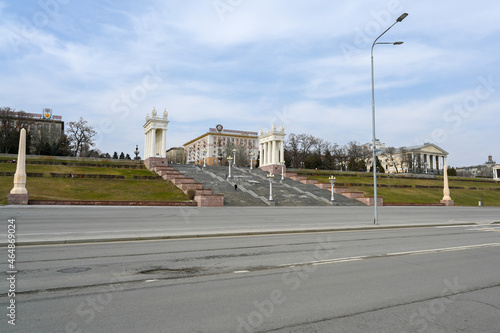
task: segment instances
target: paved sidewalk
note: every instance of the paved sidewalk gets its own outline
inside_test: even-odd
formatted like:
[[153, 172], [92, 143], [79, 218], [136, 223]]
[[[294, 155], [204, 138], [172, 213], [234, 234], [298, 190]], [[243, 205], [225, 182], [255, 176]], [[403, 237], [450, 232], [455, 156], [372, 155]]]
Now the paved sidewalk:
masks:
[[362, 229], [375, 229], [405, 227], [450, 226], [468, 224], [487, 224], [500, 222], [500, 207], [379, 207], [379, 225], [373, 225], [373, 207], [235, 207], [213, 208], [179, 207], [107, 207], [85, 206], [62, 207], [50, 206], [1, 206], [0, 211], [0, 218], [4, 225], [0, 234], [0, 245], [7, 245], [7, 221], [12, 218], [16, 220], [16, 245], [23, 245], [142, 240], [194, 237], [212, 237], [234, 235], [311, 232]]

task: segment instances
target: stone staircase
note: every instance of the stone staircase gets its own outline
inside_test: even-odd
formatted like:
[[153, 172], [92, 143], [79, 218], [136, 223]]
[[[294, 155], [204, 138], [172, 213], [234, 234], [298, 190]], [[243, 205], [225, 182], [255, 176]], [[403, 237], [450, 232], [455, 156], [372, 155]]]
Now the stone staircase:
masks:
[[[374, 197], [365, 197], [363, 192], [351, 191], [346, 187], [340, 187], [336, 186], [338, 187], [334, 187], [334, 194], [339, 194], [345, 197], [356, 200], [360, 202], [365, 205], [374, 206]], [[320, 183], [316, 180], [311, 180], [307, 179], [307, 176], [298, 175], [297, 173], [291, 173], [289, 172], [284, 175], [289, 178], [300, 182], [304, 184], [311, 184], [323, 189], [327, 189], [331, 192], [331, 185], [324, 183]], [[383, 198], [378, 196], [378, 205], [383, 207]]]
[[[213, 193], [223, 195], [224, 206], [268, 206], [272, 205], [281, 206], [328, 206], [333, 204], [330, 200], [331, 194], [328, 187], [323, 186], [329, 184], [318, 184], [315, 180], [310, 181], [304, 176], [293, 176], [293, 178], [286, 177], [282, 181], [280, 175], [276, 174], [273, 182], [273, 201], [269, 201], [269, 184], [268, 173], [262, 170], [232, 167], [232, 178], [226, 178], [228, 171], [228, 167], [208, 166], [204, 168], [199, 166], [191, 165], [180, 165], [176, 164], [169, 167], [185, 177], [176, 177], [179, 188], [184, 189], [202, 184], [203, 188], [210, 188]], [[350, 206], [355, 205], [363, 205], [363, 203], [337, 193], [334, 205]], [[174, 177], [175, 172], [166, 170], [165, 177]], [[197, 189], [197, 193], [202, 189]]]
[[170, 181], [188, 195], [189, 195], [191, 190], [195, 192], [194, 199], [197, 203], [198, 207], [220, 207], [224, 205], [224, 196], [221, 194], [214, 194], [211, 189], [203, 188], [203, 183], [195, 181], [194, 177], [189, 177], [170, 166], [155, 166], [152, 170], [164, 179]]

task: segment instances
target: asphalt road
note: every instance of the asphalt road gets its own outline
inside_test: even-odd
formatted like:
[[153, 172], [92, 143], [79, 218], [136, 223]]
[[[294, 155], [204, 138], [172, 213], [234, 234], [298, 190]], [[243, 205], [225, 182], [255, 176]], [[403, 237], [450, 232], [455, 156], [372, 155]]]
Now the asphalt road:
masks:
[[[58, 245], [21, 246], [17, 248], [16, 303], [16, 326], [9, 325], [5, 314], [0, 317], [0, 331], [17, 332], [340, 332], [498, 332], [500, 309], [500, 225], [451, 226], [442, 227], [429, 227], [250, 236]], [[8, 295], [7, 268], [3, 259], [0, 271], [0, 308], [7, 312]], [[7, 248], [0, 248], [7, 258]]]
[[[85, 207], [37, 206], [18, 207], [14, 206], [0, 207], [0, 222], [15, 218], [17, 226], [16, 234], [18, 244], [35, 244], [51, 242], [56, 243], [107, 240], [158, 239], [164, 237], [204, 236], [212, 235], [326, 230], [334, 230], [356, 228], [375, 228], [410, 225], [451, 225], [463, 223], [471, 223], [486, 224], [500, 221], [500, 207], [379, 207], [379, 226], [373, 226], [373, 207], [266, 207], [262, 208], [250, 207], [203, 208], [179, 207], [103, 207], [89, 206]], [[6, 244], [5, 230], [0, 230], [0, 245]]]

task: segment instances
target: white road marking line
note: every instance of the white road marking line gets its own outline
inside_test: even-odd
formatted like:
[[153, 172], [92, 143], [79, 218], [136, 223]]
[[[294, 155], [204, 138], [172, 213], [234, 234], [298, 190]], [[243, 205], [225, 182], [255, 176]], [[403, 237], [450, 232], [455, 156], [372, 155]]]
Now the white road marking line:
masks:
[[444, 252], [457, 251], [471, 249], [490, 247], [496, 247], [500, 246], [500, 243], [491, 243], [487, 244], [482, 244], [466, 246], [443, 248], [425, 250], [409, 251], [403, 252], [389, 253], [386, 255], [391, 256], [407, 255], [418, 254], [433, 253]]
[[[341, 263], [357, 261], [368, 259], [383, 258], [406, 255], [428, 254], [444, 252], [458, 251], [462, 250], [483, 248], [490, 247], [499, 247], [500, 243], [489, 243], [487, 244], [481, 244], [475, 245], [454, 247], [422, 250], [399, 252], [392, 253], [371, 255], [351, 257], [340, 258], [321, 260], [306, 262], [302, 262], [287, 264], [283, 264], [275, 266], [275, 268], [291, 268], [299, 266], [318, 265]], [[246, 273], [251, 271], [245, 270], [241, 271], [236, 271], [232, 273]]]

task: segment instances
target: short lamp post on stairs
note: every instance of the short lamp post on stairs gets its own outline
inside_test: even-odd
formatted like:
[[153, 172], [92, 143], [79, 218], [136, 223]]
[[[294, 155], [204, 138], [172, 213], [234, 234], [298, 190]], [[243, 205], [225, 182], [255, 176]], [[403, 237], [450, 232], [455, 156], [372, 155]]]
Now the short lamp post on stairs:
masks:
[[269, 179], [270, 187], [269, 201], [271, 202], [273, 201], [272, 190], [272, 181], [274, 178], [274, 174], [270, 173], [267, 177]]
[[236, 154], [237, 150], [235, 149], [232, 150], [233, 154], [234, 165], [236, 168]]
[[203, 149], [204, 157], [204, 162], [203, 166], [205, 169], [206, 165], [206, 161], [207, 149], [205, 148]]
[[334, 189], [335, 179], [337, 179], [333, 176], [331, 176], [330, 175], [329, 180], [331, 184], [331, 201], [333, 202], [335, 201], [334, 194]]
[[232, 157], [228, 157], [227, 159], [229, 163], [229, 168], [228, 179], [231, 178], [232, 178], [231, 171], [231, 166], [233, 158]]
[[281, 164], [281, 181], [285, 180], [284, 179], [284, 168], [285, 162], [283, 159], [280, 164]]

